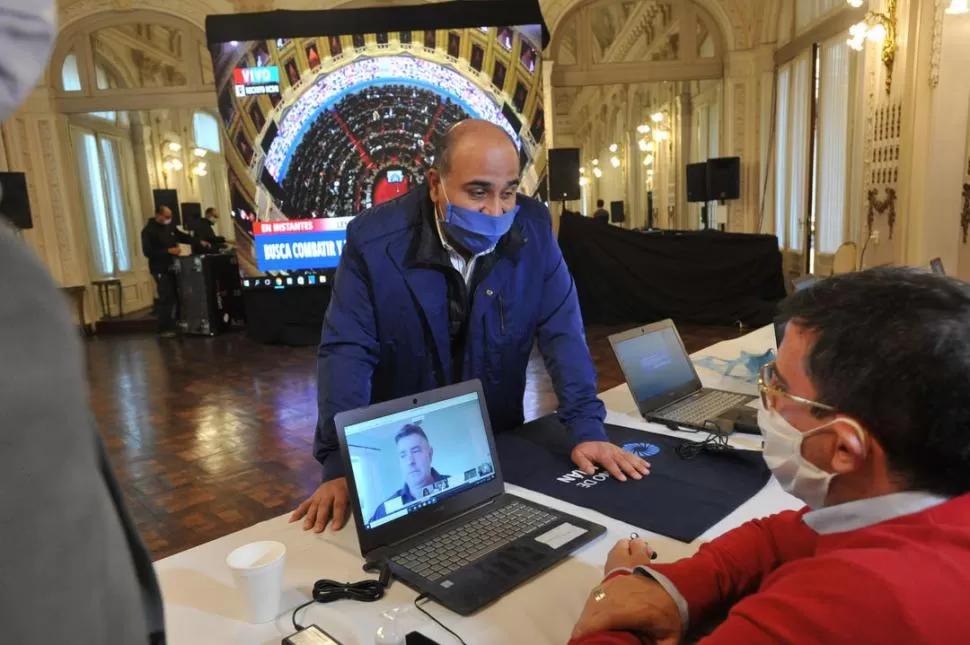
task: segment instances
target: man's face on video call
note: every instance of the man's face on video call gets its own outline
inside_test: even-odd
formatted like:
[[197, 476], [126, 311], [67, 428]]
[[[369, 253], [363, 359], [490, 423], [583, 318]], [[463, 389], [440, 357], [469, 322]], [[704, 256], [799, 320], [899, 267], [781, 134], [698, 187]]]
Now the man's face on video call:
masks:
[[418, 487], [431, 483], [431, 466], [433, 450], [426, 439], [415, 433], [401, 438], [397, 443], [401, 468], [405, 481], [411, 489], [414, 494]]

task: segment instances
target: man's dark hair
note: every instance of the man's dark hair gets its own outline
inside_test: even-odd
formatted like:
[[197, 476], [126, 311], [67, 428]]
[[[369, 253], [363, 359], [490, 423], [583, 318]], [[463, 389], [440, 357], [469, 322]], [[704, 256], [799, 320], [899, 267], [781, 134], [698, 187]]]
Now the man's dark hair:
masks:
[[596, 204], [598, 208], [603, 208], [604, 206], [604, 200], [600, 199], [598, 200], [597, 200]]
[[395, 443], [408, 436], [415, 435], [422, 437], [427, 443], [428, 439], [426, 434], [421, 427], [415, 424], [405, 424], [398, 432], [395, 436]]
[[804, 366], [816, 389], [816, 399], [861, 422], [885, 451], [890, 468], [906, 489], [956, 496], [970, 491], [970, 284], [909, 268], [882, 268], [828, 278], [782, 302], [782, 316], [816, 336]]
[[209, 207], [204, 211], [204, 215], [207, 216], [211, 213], [215, 212], [217, 210], [213, 207]]

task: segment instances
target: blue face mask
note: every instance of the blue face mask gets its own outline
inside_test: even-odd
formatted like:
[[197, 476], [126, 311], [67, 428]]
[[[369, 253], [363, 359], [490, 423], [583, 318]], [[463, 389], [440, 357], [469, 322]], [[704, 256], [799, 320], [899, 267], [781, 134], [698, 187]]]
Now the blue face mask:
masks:
[[513, 223], [519, 207], [515, 206], [509, 211], [501, 215], [495, 216], [477, 211], [456, 206], [449, 201], [441, 227], [450, 238], [474, 255], [486, 252], [495, 247], [499, 241], [510, 229]]

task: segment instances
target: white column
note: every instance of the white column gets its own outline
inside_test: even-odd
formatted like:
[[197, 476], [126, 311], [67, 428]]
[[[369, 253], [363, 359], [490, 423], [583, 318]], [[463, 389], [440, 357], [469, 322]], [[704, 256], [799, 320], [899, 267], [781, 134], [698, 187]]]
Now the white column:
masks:
[[[12, 117], [0, 126], [5, 144], [2, 150], [4, 157], [0, 164], [12, 172], [25, 172], [34, 228], [24, 232], [24, 238], [44, 263], [57, 282], [64, 286], [84, 285], [89, 281], [87, 246], [84, 214], [76, 177], [66, 117], [55, 112], [48, 88], [38, 88]], [[93, 301], [89, 292], [86, 310], [89, 317], [86, 322], [93, 322]]]
[[555, 148], [555, 138], [554, 134], [555, 126], [555, 104], [553, 87], [552, 82], [552, 76], [554, 65], [554, 61], [545, 57], [542, 62], [542, 67], [543, 109], [545, 117], [545, 126], [546, 124], [545, 138], [546, 148]]

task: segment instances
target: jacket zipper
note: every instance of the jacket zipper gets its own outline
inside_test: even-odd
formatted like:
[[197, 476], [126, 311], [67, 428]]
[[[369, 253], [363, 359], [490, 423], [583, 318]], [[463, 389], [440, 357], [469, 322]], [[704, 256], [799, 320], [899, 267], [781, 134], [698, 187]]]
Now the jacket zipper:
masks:
[[503, 336], [505, 332], [504, 321], [504, 302], [503, 297], [501, 293], [499, 293], [499, 304], [500, 312], [499, 310], [500, 318], [500, 331]]

